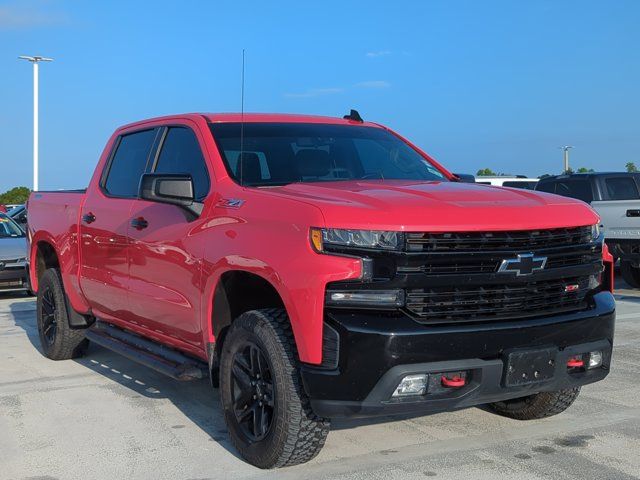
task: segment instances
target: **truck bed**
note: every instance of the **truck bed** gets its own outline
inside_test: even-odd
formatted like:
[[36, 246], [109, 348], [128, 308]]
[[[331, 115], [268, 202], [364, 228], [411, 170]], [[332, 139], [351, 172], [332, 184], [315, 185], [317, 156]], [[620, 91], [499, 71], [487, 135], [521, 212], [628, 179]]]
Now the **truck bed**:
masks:
[[[64, 284], [70, 294], [70, 300], [75, 304], [76, 299], [74, 294], [77, 290], [77, 277], [79, 266], [78, 229], [80, 212], [85, 199], [85, 190], [61, 190], [57, 191], [39, 191], [32, 193], [27, 203], [28, 215], [28, 241], [38, 242], [44, 240], [53, 245], [59, 256], [60, 263], [63, 267], [61, 271]], [[36, 270], [38, 266], [34, 264], [36, 249], [28, 249], [31, 253], [30, 264], [30, 277], [34, 290], [38, 290], [37, 283]]]

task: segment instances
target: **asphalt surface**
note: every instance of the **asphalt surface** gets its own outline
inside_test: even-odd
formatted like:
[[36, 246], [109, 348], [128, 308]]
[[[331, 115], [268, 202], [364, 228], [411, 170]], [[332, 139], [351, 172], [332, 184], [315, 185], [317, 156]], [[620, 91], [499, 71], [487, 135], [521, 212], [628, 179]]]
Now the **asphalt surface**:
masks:
[[40, 354], [33, 299], [20, 294], [0, 294], [0, 479], [226, 479], [246, 478], [311, 479], [543, 479], [628, 479], [640, 477], [640, 292], [618, 286], [618, 316], [612, 372], [605, 381], [585, 387], [575, 404], [560, 416], [538, 421], [523, 422], [502, 418], [479, 408], [415, 418], [334, 422], [324, 450], [310, 464], [273, 471], [261, 471], [242, 461], [231, 446], [221, 414], [218, 393], [205, 382], [179, 383], [94, 345], [85, 358], [75, 361], [52, 362]]

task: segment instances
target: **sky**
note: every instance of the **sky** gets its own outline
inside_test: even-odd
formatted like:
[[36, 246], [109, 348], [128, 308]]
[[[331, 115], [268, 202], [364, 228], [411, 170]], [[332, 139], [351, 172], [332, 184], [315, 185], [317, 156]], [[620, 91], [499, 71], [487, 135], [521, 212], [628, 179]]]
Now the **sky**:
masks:
[[240, 111], [241, 51], [246, 50], [245, 111], [298, 113], [340, 116], [355, 107], [366, 120], [380, 122], [402, 133], [454, 172], [473, 173], [484, 167], [498, 172], [534, 176], [562, 171], [561, 145], [572, 145], [571, 166], [620, 171], [628, 161], [640, 163], [640, 0], [514, 0], [332, 1], [142, 1], [0, 0], [0, 190], [32, 183], [32, 67], [18, 55], [52, 56], [55, 61], [40, 66], [40, 189], [84, 188], [111, 132], [120, 125], [160, 114]]

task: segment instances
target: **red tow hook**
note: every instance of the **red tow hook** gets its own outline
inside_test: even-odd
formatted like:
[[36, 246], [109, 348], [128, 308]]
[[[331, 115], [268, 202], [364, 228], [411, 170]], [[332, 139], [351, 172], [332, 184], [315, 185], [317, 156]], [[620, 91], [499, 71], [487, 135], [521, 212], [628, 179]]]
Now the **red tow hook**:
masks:
[[451, 388], [459, 388], [464, 386], [466, 382], [465, 378], [458, 375], [455, 375], [450, 378], [444, 375], [441, 378], [441, 382], [444, 387]]
[[579, 368], [584, 367], [585, 363], [583, 359], [579, 356], [575, 356], [568, 359], [567, 363], [567, 367], [570, 368]]

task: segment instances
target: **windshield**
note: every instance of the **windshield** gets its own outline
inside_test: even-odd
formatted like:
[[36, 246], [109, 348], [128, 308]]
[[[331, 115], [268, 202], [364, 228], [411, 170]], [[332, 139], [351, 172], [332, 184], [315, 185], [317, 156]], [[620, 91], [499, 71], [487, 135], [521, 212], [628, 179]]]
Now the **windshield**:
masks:
[[416, 151], [393, 134], [381, 128], [344, 125], [290, 123], [245, 123], [243, 131], [243, 158], [240, 162], [241, 123], [220, 123], [209, 125], [223, 157], [229, 175], [239, 183], [249, 186], [270, 186], [301, 182], [320, 182], [371, 179], [385, 180], [446, 181], [445, 176]]
[[14, 221], [4, 214], [0, 214], [0, 238], [11, 237], [20, 237], [24, 236], [24, 233], [18, 225]]

